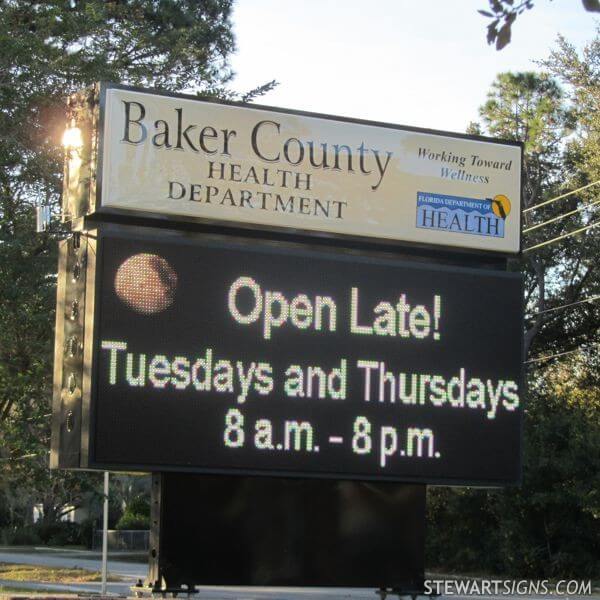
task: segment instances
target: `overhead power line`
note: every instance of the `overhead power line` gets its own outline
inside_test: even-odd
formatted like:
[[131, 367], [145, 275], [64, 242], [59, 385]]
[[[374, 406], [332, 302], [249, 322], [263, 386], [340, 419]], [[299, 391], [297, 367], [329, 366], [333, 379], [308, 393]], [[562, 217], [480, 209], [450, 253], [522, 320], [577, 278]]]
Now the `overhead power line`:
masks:
[[34, 454], [28, 454], [17, 457], [14, 457], [0, 458], [0, 461], [6, 462], [11, 461], [22, 460], [32, 458], [39, 456], [41, 455], [37, 453], [32, 453]]
[[52, 413], [47, 413], [47, 414], [30, 417], [26, 419], [25, 420], [29, 422], [34, 421], [40, 419], [46, 418], [52, 416]]
[[563, 219], [567, 217], [583, 211], [591, 207], [600, 203], [600, 199], [598, 199], [593, 202], [584, 205], [566, 213], [559, 215], [541, 223], [532, 226], [524, 229], [523, 232], [525, 234], [545, 226], [549, 224]]
[[581, 300], [563, 305], [542, 310], [531, 314], [529, 317], [533, 317], [552, 312], [568, 308], [586, 303], [594, 302], [600, 300], [600, 295], [599, 295]]
[[545, 361], [560, 357], [569, 355], [589, 349], [600, 346], [600, 343], [596, 343], [589, 345], [580, 347], [573, 350], [562, 352], [544, 356], [538, 357], [525, 361], [524, 364], [531, 364]]
[[598, 220], [581, 228], [551, 239], [529, 247], [525, 248], [522, 252], [528, 252], [533, 250], [538, 249], [550, 244], [570, 237], [586, 231], [600, 225], [600, 220]]
[[527, 213], [530, 212], [559, 200], [563, 199], [578, 192], [582, 191], [596, 185], [600, 184], [600, 179], [591, 183], [571, 191], [542, 202], [530, 207], [523, 210], [523, 213]]

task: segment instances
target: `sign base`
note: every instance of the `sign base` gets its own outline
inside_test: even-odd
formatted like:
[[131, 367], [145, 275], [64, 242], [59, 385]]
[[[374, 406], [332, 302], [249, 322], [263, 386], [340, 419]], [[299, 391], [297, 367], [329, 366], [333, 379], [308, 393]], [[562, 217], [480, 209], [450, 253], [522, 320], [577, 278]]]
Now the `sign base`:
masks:
[[425, 486], [390, 483], [213, 476], [164, 473], [153, 475], [149, 583], [156, 590], [193, 590], [197, 586], [359, 587], [412, 594], [424, 588]]

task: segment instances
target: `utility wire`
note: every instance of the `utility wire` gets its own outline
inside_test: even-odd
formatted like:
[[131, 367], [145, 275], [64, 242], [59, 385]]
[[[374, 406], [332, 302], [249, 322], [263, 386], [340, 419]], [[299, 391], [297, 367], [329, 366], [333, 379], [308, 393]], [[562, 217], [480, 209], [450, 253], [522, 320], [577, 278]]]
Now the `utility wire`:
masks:
[[33, 417], [30, 417], [26, 419], [24, 419], [28, 422], [34, 421], [40, 419], [46, 418], [52, 416], [52, 413], [48, 413], [46, 414]]
[[600, 184], [600, 179], [591, 183], [571, 191], [566, 193], [542, 202], [530, 207], [523, 210], [523, 213], [527, 213], [531, 211], [537, 210], [539, 208], [572, 195], [578, 192], [589, 188], [595, 185]]
[[7, 462], [7, 461], [20, 460], [36, 457], [40, 455], [36, 453], [32, 454], [29, 454], [18, 457], [14, 457], [0, 458], [0, 461]]
[[539, 357], [525, 361], [524, 364], [530, 364], [544, 361], [568, 355], [595, 347], [600, 346], [600, 343], [597, 343], [586, 346], [582, 346], [573, 350], [569, 351], [562, 352], [550, 355], [544, 356]]
[[600, 295], [599, 295], [570, 303], [563, 305], [542, 310], [531, 314], [528, 318], [529, 318], [556, 311], [568, 308], [582, 304], [594, 302], [600, 299]]
[[525, 248], [522, 252], [528, 252], [533, 250], [538, 249], [555, 242], [559, 241], [588, 230], [600, 225], [600, 220], [598, 220], [581, 228], [551, 239], [529, 247]]
[[600, 203], [600, 199], [598, 199], [593, 202], [586, 204], [571, 211], [557, 216], [543, 222], [524, 229], [523, 232], [525, 234], [545, 226], [549, 224], [563, 219], [567, 217], [583, 211], [591, 207]]

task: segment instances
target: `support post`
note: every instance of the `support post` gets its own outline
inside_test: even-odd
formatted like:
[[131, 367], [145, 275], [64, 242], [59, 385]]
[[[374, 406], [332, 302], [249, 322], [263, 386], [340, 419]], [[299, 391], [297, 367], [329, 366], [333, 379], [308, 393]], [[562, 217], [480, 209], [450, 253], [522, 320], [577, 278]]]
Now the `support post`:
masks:
[[103, 525], [102, 548], [102, 558], [101, 581], [101, 591], [102, 595], [106, 595], [107, 591], [107, 556], [108, 534], [108, 520], [109, 498], [109, 471], [104, 471], [104, 490], [103, 513]]

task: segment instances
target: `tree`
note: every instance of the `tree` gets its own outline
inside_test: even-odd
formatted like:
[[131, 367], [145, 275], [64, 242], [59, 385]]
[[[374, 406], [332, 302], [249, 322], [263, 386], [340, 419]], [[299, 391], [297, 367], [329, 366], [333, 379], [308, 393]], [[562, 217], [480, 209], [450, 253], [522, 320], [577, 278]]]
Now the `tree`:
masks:
[[490, 495], [490, 507], [500, 524], [499, 549], [505, 560], [508, 570], [525, 575], [591, 577], [597, 573], [600, 550], [600, 468], [600, 390], [597, 373], [597, 360], [587, 353], [569, 357], [558, 363], [546, 365], [530, 387], [527, 405], [523, 486]]
[[[517, 17], [526, 11], [532, 9], [534, 5], [534, 0], [522, 0], [516, 4], [514, 0], [488, 0], [489, 4], [489, 10], [479, 10], [478, 12], [491, 20], [487, 28], [487, 40], [488, 44], [495, 44], [497, 50], [501, 50], [511, 42], [511, 28]], [[597, 0], [582, 0], [582, 4], [585, 10], [592, 12], [600, 12], [600, 2]]]
[[[429, 548], [433, 562], [452, 568], [475, 569], [529, 576], [588, 576], [597, 569], [598, 505], [595, 493], [600, 456], [597, 451], [600, 417], [597, 359], [589, 354], [569, 355], [566, 363], [537, 362], [527, 365], [528, 391], [525, 395], [523, 487], [497, 491], [431, 490], [428, 514], [436, 533]], [[600, 321], [597, 305], [583, 302], [598, 291], [600, 276], [597, 266], [598, 238], [594, 235], [555, 239], [585, 225], [590, 217], [580, 209], [587, 199], [581, 194], [570, 194], [558, 202], [553, 199], [587, 182], [591, 168], [581, 157], [590, 138], [585, 119], [568, 105], [568, 97], [549, 74], [505, 73], [498, 76], [480, 112], [481, 124], [471, 124], [471, 131], [524, 142], [523, 208], [540, 207], [524, 213], [525, 248], [551, 242], [526, 253], [519, 267], [525, 274], [526, 318], [525, 354], [536, 356], [573, 351], [595, 337]], [[563, 305], [581, 302], [564, 310]]]
[[[593, 305], [582, 305], [575, 312], [565, 313], [559, 308], [600, 293], [600, 277], [596, 259], [598, 243], [594, 235], [573, 237], [557, 240], [561, 236], [586, 226], [589, 222], [589, 213], [581, 209], [586, 201], [586, 193], [573, 194], [568, 193], [590, 181], [577, 158], [581, 152], [574, 136], [582, 127], [581, 115], [554, 78], [547, 74], [523, 73], [517, 74], [505, 73], [499, 75], [481, 109], [482, 124], [471, 125], [475, 129], [502, 138], [522, 141], [524, 145], [523, 184], [524, 232], [523, 236], [525, 251], [523, 264], [527, 311], [525, 345], [525, 356], [566, 352], [591, 341], [600, 325], [600, 315]], [[570, 194], [558, 202], [550, 201], [566, 193]], [[550, 199], [548, 204], [534, 208]]]
[[[535, 342], [538, 348], [553, 353], [564, 352], [597, 342], [597, 333], [600, 327], [600, 311], [597, 303], [586, 301], [600, 295], [600, 273], [598, 269], [597, 258], [600, 247], [600, 238], [594, 224], [597, 219], [598, 194], [600, 178], [600, 119], [598, 111], [600, 103], [600, 38], [598, 34], [586, 47], [580, 55], [564, 38], [559, 37], [557, 47], [542, 64], [551, 75], [563, 83], [572, 116], [572, 130], [564, 146], [564, 182], [559, 191], [563, 193], [576, 190], [547, 208], [548, 213], [538, 213], [538, 220], [554, 216], [568, 225], [565, 229], [570, 232], [589, 227], [589, 229], [554, 244], [556, 266], [551, 272], [551, 282], [554, 293], [546, 299], [546, 306], [551, 309], [576, 302], [582, 303], [566, 310], [555, 310], [545, 315]], [[539, 229], [550, 240], [556, 232], [552, 227]]]
[[[523, 180], [523, 209], [530, 209], [543, 201], [559, 194], [567, 176], [563, 161], [564, 146], [563, 141], [572, 126], [573, 116], [566, 108], [564, 95], [557, 82], [548, 75], [529, 72], [525, 73], [503, 73], [498, 75], [488, 95], [488, 99], [480, 110], [481, 124], [472, 124], [471, 129], [496, 137], [524, 142]], [[558, 272], [558, 266], [563, 262], [562, 247], [549, 245], [534, 252], [526, 252], [523, 266], [525, 273], [525, 298], [529, 316], [525, 340], [525, 356], [529, 353], [534, 340], [550, 316], [546, 311], [549, 305], [559, 305], [565, 297], [572, 301], [577, 300], [582, 290], [581, 279], [577, 277], [572, 281], [562, 281], [566, 278]], [[565, 219], [538, 229], [526, 230], [556, 215], [556, 206], [549, 206], [543, 209], [524, 213], [524, 246], [531, 247], [564, 233], [576, 219]]]
[[[50, 473], [47, 468], [56, 269], [57, 263], [57, 240], [64, 235], [58, 218], [62, 175], [62, 150], [59, 146], [65, 119], [65, 97], [99, 79], [180, 91], [194, 91], [200, 94], [232, 96], [224, 87], [232, 75], [226, 59], [234, 47], [230, 18], [232, 0], [70, 0], [48, 0], [43, 2], [6, 0], [0, 6], [0, 257], [0, 479], [13, 489], [28, 490], [45, 502], [47, 519], [57, 519], [66, 504], [78, 503], [96, 481], [93, 477], [67, 473]], [[35, 234], [34, 206], [40, 202], [52, 204], [55, 217], [48, 233]], [[273, 81], [243, 96], [248, 100], [275, 85]]]
[[503, 490], [429, 489], [429, 560], [431, 565], [460, 570], [508, 574], [515, 577], [593, 577], [597, 574], [600, 551], [600, 468], [600, 390], [597, 359], [589, 355], [574, 355], [558, 365], [547, 365], [530, 390], [525, 417], [523, 485]]
[[542, 64], [553, 76], [562, 81], [569, 92], [571, 102], [577, 118], [577, 127], [569, 148], [569, 152], [574, 168], [590, 181], [600, 180], [600, 25], [597, 29], [596, 38], [586, 45], [581, 54], [563, 37], [559, 35], [557, 47]]

